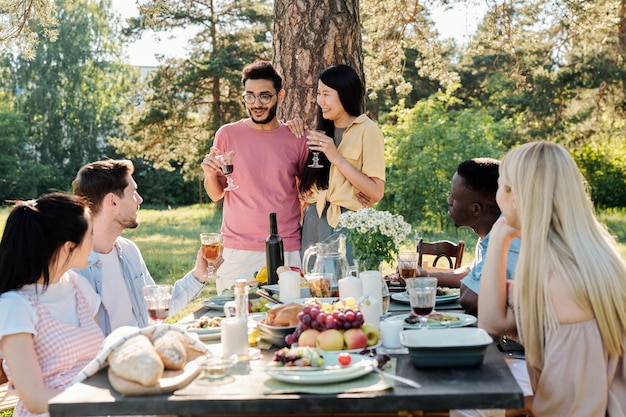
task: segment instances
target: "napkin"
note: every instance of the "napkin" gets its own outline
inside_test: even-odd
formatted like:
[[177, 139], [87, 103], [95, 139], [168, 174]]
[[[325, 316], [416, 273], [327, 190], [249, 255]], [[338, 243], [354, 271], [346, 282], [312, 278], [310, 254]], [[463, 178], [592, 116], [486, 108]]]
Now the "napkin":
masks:
[[[263, 363], [258, 361], [241, 362], [234, 367], [230, 375], [219, 379], [210, 379], [201, 375], [186, 387], [174, 392], [174, 395], [185, 396], [203, 396], [209, 393], [213, 396], [229, 396], [241, 394], [244, 390], [247, 395], [259, 395], [297, 393], [320, 394], [332, 394], [381, 391], [393, 388], [393, 381], [387, 379], [374, 371], [361, 377], [351, 380], [342, 382], [310, 385], [304, 385], [292, 384], [275, 380], [263, 371]], [[392, 364], [385, 371], [395, 375], [396, 369], [396, 359], [392, 358], [389, 363]]]
[[107, 336], [98, 351], [95, 358], [86, 365], [73, 380], [71, 385], [78, 383], [93, 375], [108, 364], [107, 359], [112, 350], [125, 341], [137, 335], [142, 334], [148, 336], [162, 331], [171, 330], [181, 333], [186, 337], [189, 343], [189, 347], [203, 353], [210, 353], [209, 349], [201, 342], [198, 340], [197, 336], [189, 333], [183, 329], [175, 325], [161, 324], [162, 325], [149, 326], [144, 328], [140, 328], [132, 326], [123, 326], [115, 330]]

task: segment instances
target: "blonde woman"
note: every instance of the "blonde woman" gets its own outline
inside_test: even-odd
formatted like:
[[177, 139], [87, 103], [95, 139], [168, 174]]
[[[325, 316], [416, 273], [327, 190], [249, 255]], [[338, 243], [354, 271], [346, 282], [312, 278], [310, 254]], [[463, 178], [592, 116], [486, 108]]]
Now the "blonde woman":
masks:
[[[504, 217], [496, 222], [491, 232], [491, 239], [480, 284], [479, 311], [479, 326], [494, 334], [517, 334], [525, 345], [527, 363], [535, 395], [532, 410], [535, 416], [626, 416], [626, 364], [624, 360], [626, 325], [626, 264], [620, 256], [615, 240], [595, 217], [592, 203], [585, 190], [585, 182], [574, 161], [563, 147], [549, 142], [535, 142], [523, 145], [509, 152], [501, 163], [497, 200]], [[512, 238], [524, 236], [513, 284], [505, 280], [506, 251]]]

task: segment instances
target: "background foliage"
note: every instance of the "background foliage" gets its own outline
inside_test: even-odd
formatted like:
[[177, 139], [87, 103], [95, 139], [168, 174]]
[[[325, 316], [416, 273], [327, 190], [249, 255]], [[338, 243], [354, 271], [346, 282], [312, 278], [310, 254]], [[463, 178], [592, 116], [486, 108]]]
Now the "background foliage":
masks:
[[[500, 157], [506, 150], [523, 142], [540, 139], [562, 143], [571, 151], [588, 179], [594, 202], [600, 207], [623, 207], [626, 200], [624, 127], [626, 123], [626, 11], [619, 0], [573, 1], [545, 0], [489, 1], [489, 11], [467, 46], [439, 39], [429, 13], [433, 6], [457, 2], [453, 0], [361, 0], [361, 19], [368, 114], [380, 123], [386, 135], [387, 186], [380, 207], [398, 213], [432, 231], [447, 229], [445, 197], [456, 165], [464, 159], [477, 156]], [[199, 161], [211, 145], [214, 132], [221, 124], [236, 120], [246, 114], [239, 99], [241, 67], [255, 59], [271, 59], [272, 25], [276, 18], [272, 0], [180, 0], [140, 1], [142, 15], [123, 23], [110, 12], [110, 0], [54, 0], [55, 7], [38, 9], [29, 22], [39, 37], [32, 56], [0, 50], [0, 144], [5, 151], [0, 157], [0, 199], [31, 198], [53, 189], [67, 190], [78, 167], [89, 161], [109, 157], [134, 158], [140, 190], [147, 203], [176, 206], [207, 201], [199, 182]], [[192, 28], [196, 34], [186, 46], [191, 51], [185, 59], [163, 59], [157, 69], [141, 79], [137, 70], [121, 64], [121, 44], [150, 30], [163, 34], [179, 27]], [[47, 14], [55, 9], [61, 18], [52, 33]], [[8, 12], [19, 11], [11, 0], [0, 0]]]

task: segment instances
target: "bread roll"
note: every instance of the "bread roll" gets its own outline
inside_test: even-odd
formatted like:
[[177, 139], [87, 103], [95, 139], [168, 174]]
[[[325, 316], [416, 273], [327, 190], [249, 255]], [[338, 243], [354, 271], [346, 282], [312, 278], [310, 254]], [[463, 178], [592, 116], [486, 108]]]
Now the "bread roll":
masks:
[[187, 342], [183, 334], [172, 330], [168, 330], [157, 334], [152, 337], [152, 342], [156, 350], [163, 362], [166, 369], [177, 370], [181, 369], [187, 364], [187, 355], [186, 348]]
[[145, 386], [151, 386], [156, 385], [163, 374], [164, 370], [164, 364], [150, 340], [145, 335], [137, 335], [127, 340], [113, 350], [108, 357], [109, 366], [116, 375], [122, 378], [139, 383]]

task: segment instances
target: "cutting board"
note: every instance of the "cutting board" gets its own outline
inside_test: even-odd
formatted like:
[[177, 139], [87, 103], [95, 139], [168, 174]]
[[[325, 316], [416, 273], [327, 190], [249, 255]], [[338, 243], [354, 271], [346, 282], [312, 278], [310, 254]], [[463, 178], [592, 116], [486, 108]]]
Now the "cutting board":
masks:
[[199, 364], [204, 359], [204, 355], [200, 355], [188, 361], [184, 368], [180, 370], [165, 370], [163, 375], [159, 380], [157, 384], [152, 386], [146, 386], [117, 376], [109, 366], [108, 373], [109, 381], [112, 387], [121, 394], [129, 396], [150, 395], [166, 394], [185, 387], [199, 375], [201, 371]]

